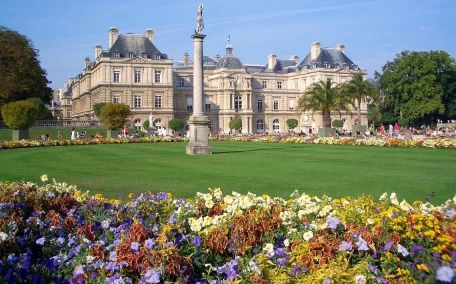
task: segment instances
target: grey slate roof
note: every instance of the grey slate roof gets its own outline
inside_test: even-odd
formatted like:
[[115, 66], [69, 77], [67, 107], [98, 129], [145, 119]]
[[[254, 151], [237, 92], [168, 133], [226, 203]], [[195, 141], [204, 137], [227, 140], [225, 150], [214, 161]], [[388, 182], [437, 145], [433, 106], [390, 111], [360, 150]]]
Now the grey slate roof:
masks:
[[335, 48], [321, 48], [320, 54], [318, 56], [315, 60], [311, 60], [311, 56], [309, 52], [305, 59], [298, 65], [302, 68], [306, 67], [310, 68], [315, 65], [318, 67], [325, 67], [325, 64], [329, 64], [331, 66], [328, 68], [340, 68], [347, 67], [350, 69], [357, 69], [358, 67], [341, 51]]
[[244, 65], [242, 63], [240, 59], [235, 56], [234, 56], [232, 52], [233, 48], [229, 43], [226, 47], [226, 55], [217, 62], [216, 69], [222, 68], [233, 69], [244, 69]]
[[252, 65], [244, 64], [244, 68], [245, 67], [247, 72], [254, 72], [252, 73], [262, 72], [265, 68], [267, 66], [263, 65]]
[[139, 57], [143, 54], [147, 54], [147, 58], [156, 59], [158, 55], [162, 59], [167, 59], [167, 55], [160, 52], [155, 46], [145, 35], [139, 34], [120, 34], [115, 42], [111, 48], [107, 51], [103, 51], [102, 54], [103, 57], [114, 57], [114, 53], [120, 53], [120, 58], [128, 58], [128, 53], [133, 53], [135, 57]]
[[277, 59], [276, 63], [273, 69], [270, 68], [268, 64], [263, 71], [263, 72], [270, 73], [289, 73], [298, 71], [297, 64], [294, 60], [286, 59], [288, 60]]

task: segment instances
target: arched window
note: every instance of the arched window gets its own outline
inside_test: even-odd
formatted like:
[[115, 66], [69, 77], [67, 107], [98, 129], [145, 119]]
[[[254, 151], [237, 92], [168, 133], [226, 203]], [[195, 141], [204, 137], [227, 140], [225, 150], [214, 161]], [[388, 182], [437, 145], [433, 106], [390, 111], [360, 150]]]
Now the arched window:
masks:
[[274, 131], [278, 131], [280, 130], [280, 126], [278, 118], [277, 120], [276, 118], [273, 122], [273, 129]]
[[161, 129], [162, 128], [161, 119], [157, 118], [159, 119], [156, 119], [154, 123], [156, 128], [159, 129]]
[[235, 99], [235, 109], [238, 110], [242, 109], [242, 97], [240, 96], [236, 96]]
[[135, 121], [134, 119], [134, 128], [138, 130], [140, 130], [142, 126], [141, 121], [140, 119], [136, 119]]
[[256, 126], [257, 132], [262, 133], [264, 132], [264, 121], [260, 119], [258, 121], [257, 119]]

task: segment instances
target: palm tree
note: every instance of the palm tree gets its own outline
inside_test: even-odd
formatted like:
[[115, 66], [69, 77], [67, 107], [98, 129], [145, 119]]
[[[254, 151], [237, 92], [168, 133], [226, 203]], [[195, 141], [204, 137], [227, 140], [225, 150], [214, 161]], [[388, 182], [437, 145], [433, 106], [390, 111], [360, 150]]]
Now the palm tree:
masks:
[[367, 98], [372, 95], [374, 89], [370, 82], [364, 79], [364, 76], [362, 72], [357, 72], [352, 75], [352, 79], [348, 82], [341, 86], [341, 91], [343, 95], [351, 97], [352, 103], [353, 106], [357, 107], [357, 120], [359, 125], [361, 125], [361, 103], [366, 101]]
[[322, 113], [323, 119], [323, 127], [330, 128], [331, 126], [331, 112], [336, 111], [340, 113], [341, 110], [348, 110], [348, 99], [345, 95], [340, 93], [340, 88], [335, 85], [331, 80], [324, 81], [320, 79], [320, 81], [311, 85], [308, 91], [307, 91], [299, 98], [298, 103], [298, 109], [302, 111], [302, 112], [310, 110], [312, 111], [312, 115], [316, 111]]

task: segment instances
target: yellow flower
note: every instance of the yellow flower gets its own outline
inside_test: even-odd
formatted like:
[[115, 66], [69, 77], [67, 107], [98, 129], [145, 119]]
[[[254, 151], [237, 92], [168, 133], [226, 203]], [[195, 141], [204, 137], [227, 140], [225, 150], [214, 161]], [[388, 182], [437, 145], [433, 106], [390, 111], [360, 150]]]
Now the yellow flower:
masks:
[[133, 193], [129, 193], [128, 197], [131, 198], [135, 197], [134, 196], [134, 194]]
[[419, 264], [417, 265], [417, 269], [421, 271], [429, 272], [429, 270], [426, 264], [422, 263], [424, 264]]

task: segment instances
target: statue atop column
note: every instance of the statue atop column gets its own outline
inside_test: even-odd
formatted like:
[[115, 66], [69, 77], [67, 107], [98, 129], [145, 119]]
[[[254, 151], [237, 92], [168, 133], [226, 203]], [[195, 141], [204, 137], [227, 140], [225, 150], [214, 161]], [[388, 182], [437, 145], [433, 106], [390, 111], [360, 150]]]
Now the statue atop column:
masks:
[[196, 35], [197, 34], [200, 34], [204, 27], [203, 16], [203, 4], [200, 4], [198, 9], [197, 16], [197, 26], [195, 30]]

